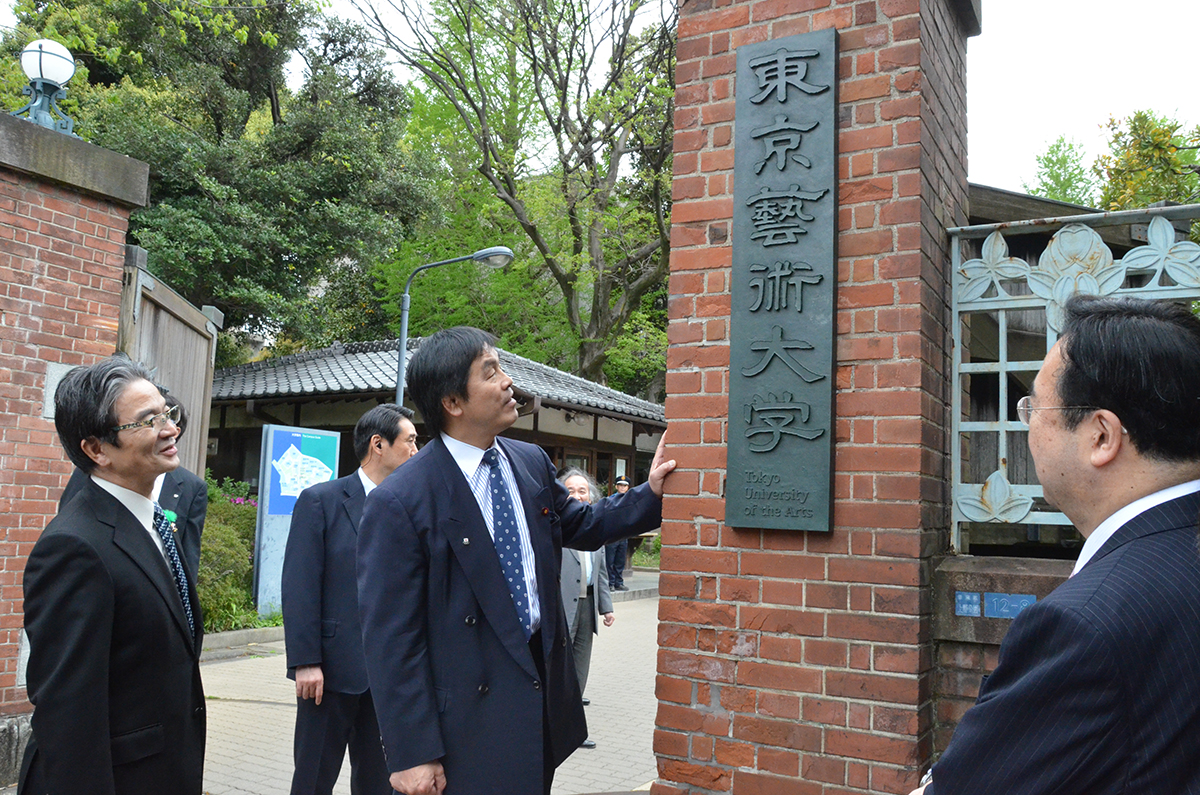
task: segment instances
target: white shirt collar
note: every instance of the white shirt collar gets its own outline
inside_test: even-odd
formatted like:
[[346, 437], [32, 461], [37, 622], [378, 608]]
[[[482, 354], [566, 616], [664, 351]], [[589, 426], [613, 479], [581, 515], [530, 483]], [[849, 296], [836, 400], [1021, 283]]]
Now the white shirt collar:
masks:
[[[485, 450], [456, 439], [442, 432], [440, 436], [451, 455], [462, 471], [469, 483], [472, 479], [482, 460]], [[499, 448], [494, 440], [492, 446]]]
[[1118, 530], [1137, 516], [1163, 503], [1200, 491], [1200, 480], [1194, 480], [1172, 486], [1141, 498], [1122, 507], [1106, 519], [1087, 537], [1073, 571], [1072, 576], [1080, 571]]
[[369, 495], [376, 485], [364, 471], [362, 467], [358, 467], [357, 473], [365, 491], [365, 494]]
[[135, 518], [149, 534], [156, 546], [165, 556], [165, 545], [153, 526], [154, 508], [154, 502], [143, 495], [92, 474], [91, 478], [94, 483], [118, 500]]

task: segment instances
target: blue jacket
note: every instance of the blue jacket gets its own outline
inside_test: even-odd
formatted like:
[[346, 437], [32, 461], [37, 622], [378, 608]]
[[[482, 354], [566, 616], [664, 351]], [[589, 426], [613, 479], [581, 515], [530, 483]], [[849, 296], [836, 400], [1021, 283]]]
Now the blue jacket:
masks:
[[661, 502], [645, 485], [590, 506], [570, 498], [545, 453], [538, 446], [504, 439], [497, 440], [513, 466], [530, 533], [536, 564], [545, 678], [539, 675], [503, 576], [499, 559], [469, 484], [440, 437], [431, 442], [368, 496], [359, 535], [358, 580], [369, 679], [390, 772], [441, 759], [450, 791], [475, 795], [543, 795], [544, 717], [552, 766], [557, 766], [588, 736], [561, 603], [559, 580], [562, 546], [594, 550], [611, 540], [651, 530], [661, 522]]
[[281, 595], [289, 679], [298, 665], [321, 664], [325, 690], [350, 694], [362, 693], [368, 689], [358, 602], [356, 568], [358, 529], [365, 499], [365, 491], [356, 469], [351, 475], [309, 487], [300, 494], [295, 504], [285, 553], [281, 583]]

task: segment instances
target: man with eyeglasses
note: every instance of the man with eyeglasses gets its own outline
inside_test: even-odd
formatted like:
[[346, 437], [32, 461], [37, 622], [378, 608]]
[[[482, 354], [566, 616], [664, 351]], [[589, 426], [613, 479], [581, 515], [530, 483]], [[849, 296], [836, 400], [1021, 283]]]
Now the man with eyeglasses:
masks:
[[[199, 564], [202, 533], [208, 507], [208, 488], [204, 480], [181, 465], [174, 470], [162, 474], [156, 479], [152, 497], [163, 509], [167, 517], [173, 520], [176, 528], [175, 539], [190, 576], [196, 576]], [[177, 446], [186, 429], [188, 417], [183, 404], [163, 387], [159, 386], [165, 397], [170, 417], [178, 432], [176, 438]], [[60, 512], [89, 480], [89, 475], [77, 466], [60, 497], [58, 507]]]
[[1018, 404], [1019, 418], [1029, 425], [1029, 446], [1046, 500], [1064, 513], [1086, 539], [1070, 580], [1017, 617], [1002, 643], [997, 668], [982, 684], [976, 705], [965, 714], [922, 793], [930, 795], [1089, 793], [1200, 793], [1200, 551], [1197, 547], [1197, 524], [1200, 513], [1200, 321], [1183, 305], [1126, 298], [1111, 299], [1077, 296], [1068, 301], [1060, 339], [1047, 354], [1029, 397]]
[[144, 367], [119, 355], [90, 366], [75, 368], [65, 376], [55, 393], [55, 426], [69, 458], [91, 478], [48, 525], [29, 556], [24, 575], [24, 621], [30, 646], [26, 677], [28, 697], [35, 707], [19, 793], [87, 792], [102, 795], [141, 795], [154, 792], [201, 795], [206, 721], [199, 665], [203, 621], [194, 581], [183, 562], [172, 522], [152, 499], [155, 478], [178, 467], [176, 411], [171, 409]]

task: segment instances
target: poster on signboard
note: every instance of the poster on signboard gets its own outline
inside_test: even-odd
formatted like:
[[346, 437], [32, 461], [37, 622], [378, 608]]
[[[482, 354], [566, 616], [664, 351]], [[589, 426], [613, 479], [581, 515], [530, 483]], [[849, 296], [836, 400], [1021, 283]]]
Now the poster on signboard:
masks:
[[280, 612], [282, 566], [293, 509], [300, 492], [310, 486], [336, 478], [340, 433], [268, 424], [263, 428], [261, 461], [259, 478], [260, 498], [254, 556], [254, 586], [259, 616], [267, 616]]

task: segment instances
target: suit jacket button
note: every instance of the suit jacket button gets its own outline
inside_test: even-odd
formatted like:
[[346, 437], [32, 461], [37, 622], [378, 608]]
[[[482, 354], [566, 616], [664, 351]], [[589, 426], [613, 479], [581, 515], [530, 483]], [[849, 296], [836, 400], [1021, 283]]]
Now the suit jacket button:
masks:
[[533, 685], [535, 690], [539, 690], [539, 692], [542, 688], [542, 683], [538, 680], [534, 680]]
[[476, 616], [470, 615], [465, 618], [465, 624], [468, 626], [475, 626], [477, 621]]
[[482, 695], [487, 695], [489, 692], [489, 688], [487, 684], [481, 684], [478, 688], [478, 692]]
[[566, 647], [567, 645], [567, 637], [564, 635], [561, 640], [561, 646]]

